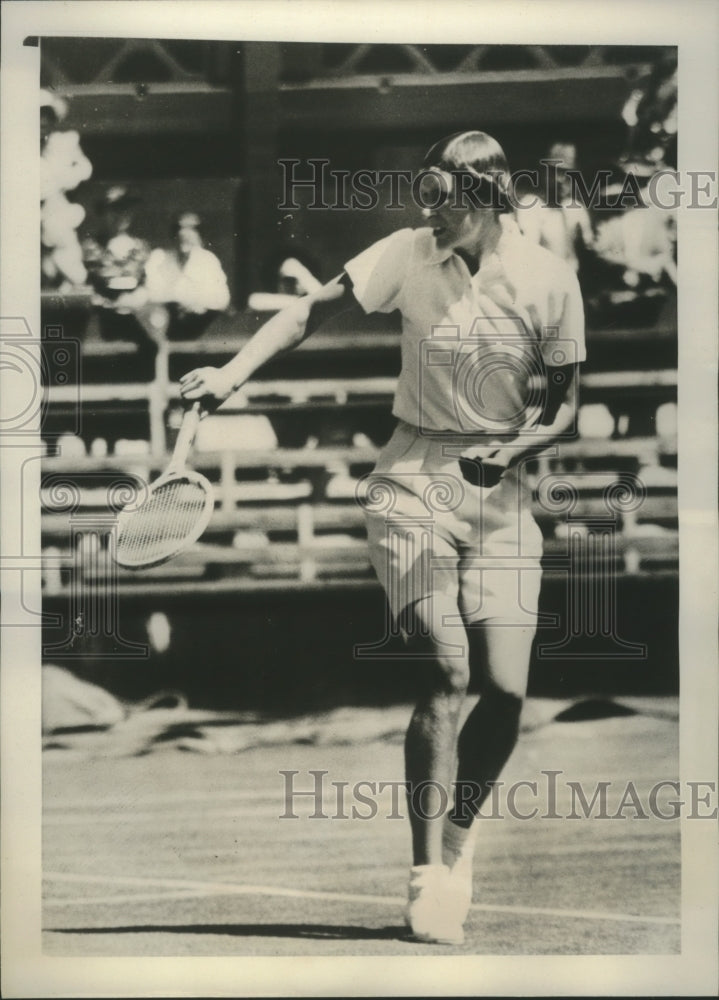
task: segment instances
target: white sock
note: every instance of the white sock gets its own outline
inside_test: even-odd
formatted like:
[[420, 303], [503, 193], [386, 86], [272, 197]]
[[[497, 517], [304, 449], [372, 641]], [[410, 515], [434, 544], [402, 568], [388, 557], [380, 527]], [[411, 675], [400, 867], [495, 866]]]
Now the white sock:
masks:
[[410, 878], [432, 877], [434, 875], [441, 875], [444, 871], [447, 865], [443, 864], [431, 864], [413, 865], [410, 869]]
[[447, 815], [444, 822], [442, 847], [443, 861], [451, 870], [459, 861], [471, 861], [474, 850], [474, 845], [476, 834], [476, 824], [472, 824], [469, 828], [461, 827], [451, 821]]

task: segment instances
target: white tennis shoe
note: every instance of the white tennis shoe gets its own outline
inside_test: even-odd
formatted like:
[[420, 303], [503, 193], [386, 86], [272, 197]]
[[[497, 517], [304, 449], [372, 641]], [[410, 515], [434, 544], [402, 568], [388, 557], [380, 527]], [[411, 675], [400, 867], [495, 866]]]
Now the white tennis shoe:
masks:
[[466, 919], [471, 905], [473, 889], [472, 864], [472, 854], [461, 855], [454, 865], [449, 867], [447, 895], [447, 904], [451, 909], [455, 919], [462, 925]]
[[[463, 896], [457, 893], [451, 881], [449, 868], [444, 865], [423, 865], [411, 867], [408, 894], [408, 901], [405, 913], [405, 921], [410, 928], [415, 939], [426, 943], [449, 944], [462, 944], [464, 940], [463, 923], [469, 904], [464, 909]], [[458, 907], [456, 897], [462, 902]]]

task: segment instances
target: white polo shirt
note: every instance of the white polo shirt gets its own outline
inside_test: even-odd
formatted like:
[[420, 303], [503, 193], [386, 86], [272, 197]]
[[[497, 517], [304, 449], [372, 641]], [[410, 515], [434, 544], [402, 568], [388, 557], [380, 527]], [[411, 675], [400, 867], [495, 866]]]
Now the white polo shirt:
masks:
[[425, 431], [443, 433], [512, 433], [542, 412], [536, 378], [548, 368], [585, 361], [584, 312], [578, 281], [572, 268], [561, 259], [522, 236], [512, 216], [501, 216], [503, 230], [495, 251], [483, 257], [478, 272], [472, 276], [464, 260], [450, 249], [438, 250], [431, 229], [403, 229], [375, 243], [345, 265], [359, 303], [366, 312], [402, 312], [401, 368], [392, 412], [398, 418]]

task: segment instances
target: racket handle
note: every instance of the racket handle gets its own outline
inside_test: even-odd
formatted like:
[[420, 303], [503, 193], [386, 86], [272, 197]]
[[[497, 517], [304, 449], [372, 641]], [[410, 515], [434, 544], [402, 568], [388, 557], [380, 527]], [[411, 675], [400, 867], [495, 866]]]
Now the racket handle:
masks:
[[182, 423], [177, 437], [168, 471], [176, 472], [184, 469], [191, 448], [199, 425], [201, 414], [201, 408], [200, 401], [196, 401], [191, 408], [184, 413]]

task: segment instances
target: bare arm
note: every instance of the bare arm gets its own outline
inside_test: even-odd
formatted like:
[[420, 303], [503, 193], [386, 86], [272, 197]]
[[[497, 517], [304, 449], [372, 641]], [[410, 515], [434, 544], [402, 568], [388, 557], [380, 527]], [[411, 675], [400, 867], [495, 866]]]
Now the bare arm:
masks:
[[296, 347], [324, 322], [350, 309], [355, 301], [351, 293], [352, 286], [348, 277], [344, 273], [331, 282], [298, 299], [267, 321], [229, 362], [221, 368], [207, 367], [194, 369], [180, 378], [180, 394], [187, 399], [203, 399], [207, 410], [213, 410], [245, 383], [259, 368], [278, 354]]
[[[578, 378], [578, 364], [551, 368], [551, 376], [547, 382], [547, 398], [543, 414], [538, 424], [520, 430], [515, 440], [508, 448], [509, 456], [507, 464], [512, 465], [528, 455], [538, 454], [564, 434], [573, 424], [576, 414], [576, 394], [575, 385]], [[558, 383], [553, 380], [561, 374], [564, 378]]]
[[504, 471], [526, 457], [540, 453], [565, 433], [573, 424], [576, 413], [576, 393], [574, 388], [578, 375], [578, 366], [570, 365], [550, 369], [553, 377], [560, 373], [565, 377], [558, 383], [552, 378], [548, 378], [546, 404], [539, 424], [531, 423], [520, 429], [512, 441], [499, 441], [483, 446], [472, 447], [463, 453], [460, 465], [464, 478], [473, 485], [493, 486], [498, 483]]

